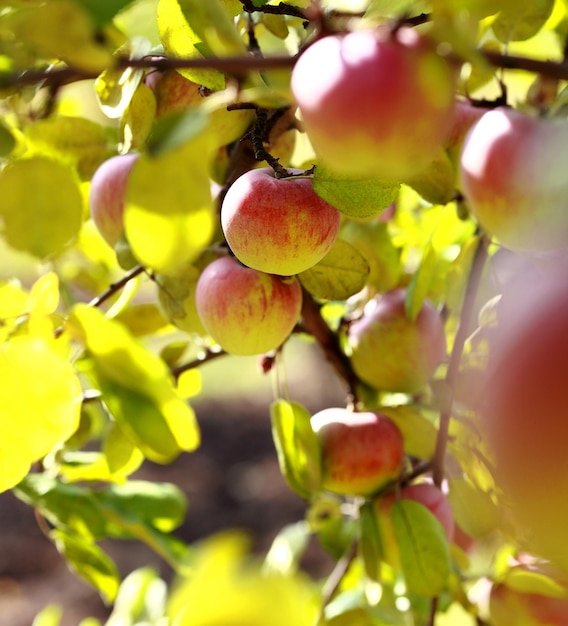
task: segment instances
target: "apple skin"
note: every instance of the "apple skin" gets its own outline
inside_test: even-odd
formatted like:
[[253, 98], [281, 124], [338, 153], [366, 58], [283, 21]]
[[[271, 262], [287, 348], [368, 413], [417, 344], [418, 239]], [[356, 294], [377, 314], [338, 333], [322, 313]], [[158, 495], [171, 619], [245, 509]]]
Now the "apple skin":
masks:
[[451, 128], [456, 72], [446, 61], [437, 55], [429, 41], [413, 29], [401, 28], [394, 33], [385, 28], [376, 31], [366, 30], [324, 37], [307, 48], [299, 58], [292, 72], [291, 89], [301, 114], [303, 125], [317, 155], [331, 168], [344, 175], [367, 176], [400, 180], [417, 172], [428, 165], [436, 149], [444, 143]]
[[489, 599], [489, 607], [491, 618], [491, 625], [496, 626], [510, 626], [514, 624], [525, 626], [566, 626], [568, 622], [568, 599], [545, 596], [537, 593], [528, 593], [515, 590], [502, 583], [497, 583], [492, 586]]
[[500, 108], [488, 112], [472, 127], [464, 142], [460, 160], [461, 187], [471, 210], [484, 230], [498, 239], [503, 246], [518, 250], [547, 251], [566, 246], [568, 242], [568, 179], [566, 175], [565, 147], [568, 141], [568, 122], [562, 119], [548, 120], [538, 119], [510, 109]]
[[222, 257], [209, 264], [202, 272], [197, 283], [195, 294], [195, 303], [201, 322], [212, 338], [227, 352], [234, 355], [255, 355], [277, 349], [291, 333], [300, 315], [302, 300], [301, 286], [295, 277], [285, 280], [280, 277], [266, 274], [242, 265], [233, 257]]
[[398, 569], [400, 567], [398, 549], [393, 525], [391, 519], [391, 508], [397, 499], [409, 499], [424, 505], [437, 518], [444, 530], [449, 544], [454, 540], [455, 523], [451, 506], [446, 496], [441, 490], [431, 483], [416, 483], [402, 488], [399, 494], [391, 493], [376, 499], [374, 503], [377, 521], [385, 557], [387, 562]]
[[430, 379], [436, 368], [444, 358], [446, 353], [445, 337], [442, 321], [438, 312], [429, 301], [425, 301], [415, 321], [411, 321], [406, 315], [405, 308], [406, 289], [397, 288], [379, 297], [374, 298], [365, 306], [364, 315], [349, 326], [347, 342], [351, 352], [350, 360], [354, 371], [362, 381], [379, 390], [395, 392], [412, 393], [419, 391]]
[[272, 168], [261, 168], [248, 171], [237, 179], [229, 189], [223, 201], [221, 211], [221, 222], [224, 234], [233, 253], [243, 264], [263, 272], [285, 276], [292, 276], [308, 269], [322, 259], [334, 243], [340, 227], [340, 212], [315, 194], [309, 178], [296, 178], [276, 179]]
[[115, 156], [103, 162], [95, 172], [91, 180], [89, 196], [90, 214], [101, 235], [110, 246], [114, 247], [124, 232], [123, 216], [127, 182], [132, 169], [140, 155], [138, 152]]
[[566, 529], [568, 525], [568, 457], [566, 453], [568, 438], [567, 372], [568, 368], [568, 292], [565, 275], [539, 276], [538, 285], [525, 280], [506, 291], [499, 302], [497, 313], [498, 324], [489, 342], [489, 360], [483, 381], [483, 401], [479, 408], [482, 431], [494, 458], [494, 478], [511, 510], [529, 550], [550, 560], [566, 573], [568, 569], [568, 545], [566, 541]]
[[322, 488], [331, 492], [343, 495], [360, 496], [368, 496], [374, 494], [387, 484], [397, 479], [402, 469], [404, 460], [404, 442], [401, 432], [394, 422], [384, 415], [372, 412], [352, 412], [343, 408], [329, 408], [316, 413], [311, 420], [312, 428], [317, 434], [322, 446]]

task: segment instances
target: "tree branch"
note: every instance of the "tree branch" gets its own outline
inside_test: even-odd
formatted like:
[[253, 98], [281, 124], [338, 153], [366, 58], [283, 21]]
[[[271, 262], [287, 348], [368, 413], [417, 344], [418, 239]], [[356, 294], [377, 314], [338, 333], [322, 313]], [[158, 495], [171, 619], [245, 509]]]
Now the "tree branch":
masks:
[[459, 368], [465, 344], [470, 331], [470, 327], [473, 314], [475, 301], [488, 254], [489, 239], [482, 233], [479, 240], [468, 279], [457, 332], [455, 338], [445, 379], [449, 396], [440, 413], [440, 421], [433, 462], [433, 479], [436, 486], [441, 487], [444, 476], [444, 461], [448, 440], [449, 426], [452, 410], [454, 392], [459, 372]]
[[227, 354], [226, 352], [222, 350], [215, 352], [207, 350], [204, 355], [186, 363], [170, 369], [170, 372], [175, 379], [177, 380], [182, 373], [189, 370], [199, 367], [205, 363], [209, 362]]

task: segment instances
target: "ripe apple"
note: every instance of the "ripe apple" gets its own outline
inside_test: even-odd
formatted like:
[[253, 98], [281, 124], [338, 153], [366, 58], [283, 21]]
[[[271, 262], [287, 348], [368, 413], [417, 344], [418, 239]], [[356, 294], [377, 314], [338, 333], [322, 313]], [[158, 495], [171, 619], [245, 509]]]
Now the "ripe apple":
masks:
[[140, 154], [135, 153], [114, 156], [103, 162], [95, 172], [91, 180], [89, 200], [91, 216], [100, 233], [110, 246], [114, 247], [124, 231], [123, 215], [127, 181], [131, 171]]
[[519, 527], [520, 538], [527, 537], [529, 549], [555, 563], [568, 573], [568, 544], [565, 537], [568, 524], [568, 457], [567, 453], [568, 431], [567, 375], [568, 369], [568, 288], [564, 274], [547, 278], [541, 277], [537, 286], [525, 281], [504, 293], [497, 309], [498, 326], [489, 345], [489, 362], [484, 376], [483, 399], [479, 410], [484, 435], [494, 455], [495, 481], [504, 494], [503, 501], [509, 503]]
[[322, 446], [322, 487], [328, 491], [343, 495], [362, 496], [371, 495], [399, 476], [404, 462], [404, 443], [402, 435], [395, 423], [385, 416], [374, 412], [352, 412], [343, 408], [329, 408], [316, 413], [311, 420], [312, 428], [317, 434]]
[[433, 44], [423, 35], [410, 28], [401, 28], [394, 32], [384, 28], [379, 30], [364, 30], [324, 37], [307, 48], [299, 58], [292, 72], [291, 86], [307, 134], [318, 156], [331, 168], [345, 175], [370, 176], [399, 180], [412, 175], [428, 165], [434, 153], [444, 142], [451, 127], [456, 73], [448, 62], [437, 54]]
[[464, 141], [460, 162], [461, 187], [472, 212], [485, 230], [499, 240], [504, 246], [522, 250], [545, 251], [563, 247], [568, 243], [568, 179], [565, 174], [564, 160], [565, 148], [568, 138], [568, 123], [565, 119], [543, 120], [509, 109], [499, 108], [488, 112], [474, 125]]
[[203, 325], [212, 338], [227, 352], [236, 355], [255, 355], [270, 351], [279, 347], [291, 333], [300, 315], [302, 300], [302, 294], [300, 285], [296, 278], [285, 279], [260, 272], [242, 265], [233, 257], [222, 257], [209, 264], [203, 271], [197, 283], [195, 295], [196, 308]]
[[425, 301], [416, 319], [412, 321], [407, 317], [405, 309], [406, 289], [398, 288], [373, 299], [365, 306], [364, 315], [350, 325], [347, 338], [353, 369], [362, 381], [377, 389], [394, 392], [413, 393], [419, 390], [429, 381], [440, 362], [444, 359], [446, 351], [444, 329], [439, 313], [429, 301]]
[[391, 518], [391, 509], [396, 499], [410, 499], [423, 505], [437, 518], [444, 530], [449, 543], [453, 542], [455, 527], [454, 518], [450, 504], [445, 494], [437, 487], [430, 483], [417, 483], [402, 488], [399, 494], [391, 493], [376, 499], [374, 504], [378, 526], [381, 537], [381, 542], [385, 555], [386, 561], [394, 567], [399, 567], [399, 560], [398, 549], [394, 529]]
[[[206, 100], [207, 94], [202, 89], [200, 85], [187, 79], [175, 70], [168, 70], [164, 72], [153, 72], [146, 77], [146, 82], [153, 91], [156, 98], [156, 118], [160, 119], [166, 115], [183, 112], [193, 107], [197, 107]], [[249, 109], [239, 109], [232, 111], [227, 110], [226, 106], [220, 106], [212, 111], [210, 121], [212, 131], [215, 133], [217, 146], [223, 146], [237, 140], [244, 134], [254, 118], [254, 112]]]
[[286, 276], [294, 275], [310, 268], [325, 256], [336, 239], [340, 225], [340, 212], [315, 194], [310, 178], [276, 178], [271, 168], [261, 168], [248, 171], [237, 179], [229, 189], [223, 201], [221, 211], [221, 223], [227, 241], [235, 256], [244, 264], [259, 271]]

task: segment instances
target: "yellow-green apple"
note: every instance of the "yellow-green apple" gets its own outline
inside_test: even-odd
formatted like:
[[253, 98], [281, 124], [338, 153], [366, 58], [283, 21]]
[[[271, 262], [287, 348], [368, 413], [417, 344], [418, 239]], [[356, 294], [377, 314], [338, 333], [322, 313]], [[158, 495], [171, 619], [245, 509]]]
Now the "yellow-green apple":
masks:
[[538, 286], [526, 280], [503, 294], [497, 310], [497, 328], [493, 330], [489, 345], [489, 361], [484, 377], [483, 398], [479, 409], [484, 436], [492, 450], [495, 480], [504, 495], [502, 501], [509, 504], [518, 526], [519, 541], [526, 541], [527, 548], [549, 559], [568, 572], [568, 544], [565, 537], [568, 524], [568, 410], [567, 394], [568, 368], [568, 288], [565, 275], [561, 273], [556, 276], [540, 277]]
[[124, 223], [123, 218], [126, 189], [128, 178], [133, 167], [140, 155], [138, 152], [115, 156], [103, 162], [95, 172], [91, 180], [89, 197], [90, 213], [92, 218], [100, 233], [110, 246], [114, 247], [124, 232]]
[[536, 593], [518, 591], [502, 583], [495, 583], [491, 588], [489, 600], [489, 609], [492, 626], [510, 626], [514, 624], [521, 626], [566, 626], [568, 622], [568, 590], [565, 597], [552, 597]]
[[353, 245], [367, 260], [370, 269], [367, 281], [367, 285], [377, 292], [382, 293], [390, 290], [397, 286], [401, 274], [400, 249], [396, 248], [389, 233], [387, 224], [379, 217], [370, 222], [363, 222], [351, 220], [345, 220], [340, 229], [339, 238]]
[[[310, 179], [303, 177], [276, 178], [271, 168], [252, 169], [242, 175], [231, 185], [223, 201], [221, 211], [221, 221], [224, 234], [233, 253], [245, 265], [264, 272], [286, 276], [295, 275], [310, 268], [323, 258], [335, 241], [340, 227], [340, 213], [315, 193]], [[289, 171], [299, 173], [299, 169]]]
[[300, 284], [296, 278], [284, 278], [264, 273], [244, 266], [233, 257], [226, 256], [215, 260], [206, 267], [201, 274], [197, 283], [195, 295], [196, 308], [203, 325], [212, 338], [227, 352], [236, 355], [256, 355], [276, 349], [284, 342], [291, 333], [300, 315], [302, 300], [302, 294]]
[[355, 372], [363, 382], [377, 389], [394, 392], [413, 393], [419, 391], [430, 379], [446, 353], [445, 335], [441, 318], [434, 306], [427, 299], [423, 304], [415, 320], [408, 319], [405, 308], [406, 289], [398, 288], [369, 301], [365, 307], [363, 316], [350, 325], [347, 340], [352, 365]]
[[424, 482], [408, 485], [400, 490], [399, 494], [391, 493], [377, 498], [374, 502], [376, 517], [381, 539], [381, 543], [386, 561], [394, 567], [399, 567], [398, 549], [393, 525], [391, 517], [391, 509], [396, 499], [409, 499], [419, 503], [427, 508], [436, 518], [444, 529], [449, 544], [452, 542], [454, 537], [455, 524], [451, 506], [445, 494], [433, 484]]
[[568, 178], [565, 174], [563, 158], [568, 137], [568, 122], [563, 119], [540, 119], [511, 109], [499, 108], [488, 112], [473, 126], [465, 139], [460, 161], [461, 187], [471, 210], [482, 227], [507, 247], [523, 250], [544, 251], [565, 247], [568, 243]]
[[301, 54], [292, 72], [291, 87], [307, 134], [319, 158], [331, 168], [343, 174], [401, 180], [427, 166], [437, 148], [442, 146], [451, 127], [456, 72], [449, 62], [437, 54], [434, 44], [423, 35], [410, 28], [400, 28], [394, 32], [386, 28], [375, 30], [362, 30], [343, 35], [333, 35], [317, 40]]
[[322, 446], [322, 488], [341, 495], [366, 496], [374, 494], [389, 483], [397, 479], [402, 469], [404, 460], [404, 441], [398, 426], [386, 416], [372, 412], [352, 412], [344, 408], [329, 408], [321, 411], [312, 416], [311, 423], [313, 429], [317, 434]]

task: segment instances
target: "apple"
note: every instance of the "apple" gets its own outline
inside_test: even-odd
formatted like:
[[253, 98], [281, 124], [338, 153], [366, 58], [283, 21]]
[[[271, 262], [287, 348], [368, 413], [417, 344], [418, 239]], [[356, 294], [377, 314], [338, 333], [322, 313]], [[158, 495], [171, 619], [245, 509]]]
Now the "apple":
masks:
[[526, 626], [566, 626], [568, 622], [568, 597], [552, 597], [536, 593], [516, 591], [503, 583], [496, 583], [491, 588], [489, 600], [489, 608], [492, 626], [508, 626], [515, 624]]
[[362, 381], [379, 390], [395, 392], [412, 393], [419, 391], [430, 379], [445, 356], [446, 350], [444, 330], [440, 315], [433, 305], [426, 299], [414, 322], [407, 317], [405, 309], [406, 289], [398, 288], [369, 301], [365, 307], [363, 316], [351, 324], [348, 330], [347, 342], [352, 366], [355, 372]]
[[301, 54], [292, 72], [291, 89], [299, 109], [305, 130], [318, 157], [331, 168], [344, 175], [369, 176], [399, 180], [414, 174], [429, 164], [437, 148], [443, 145], [451, 128], [456, 73], [451, 65], [436, 53], [433, 43], [413, 29], [403, 27], [394, 32], [386, 28], [351, 32], [345, 35], [332, 35], [319, 39]]
[[[234, 254], [243, 264], [263, 272], [285, 276], [295, 275], [310, 268], [323, 258], [335, 241], [340, 227], [340, 212], [315, 194], [310, 179], [305, 177], [276, 178], [271, 168], [262, 168], [249, 171], [239, 177], [230, 187], [223, 201], [221, 211], [221, 223], [226, 240]], [[289, 170], [298, 174], [301, 170]]]
[[[198, 107], [206, 100], [208, 95], [200, 85], [187, 79], [174, 69], [163, 72], [151, 72], [146, 78], [146, 83], [153, 91], [156, 98], [156, 118], [159, 119], [167, 115], [179, 113]], [[239, 139], [247, 130], [254, 118], [254, 112], [249, 109], [240, 109], [229, 111], [226, 106], [221, 105], [210, 112], [210, 127], [215, 134], [217, 147], [223, 146]]]
[[205, 268], [198, 279], [195, 294], [195, 302], [198, 314], [204, 327], [213, 339], [228, 353], [236, 355], [256, 355], [276, 349], [284, 342], [291, 333], [300, 316], [302, 301], [301, 287], [296, 277], [286, 279], [268, 274], [243, 266], [235, 258], [226, 256], [215, 260]]
[[492, 109], [482, 105], [477, 106], [466, 100], [456, 100], [454, 107], [451, 129], [445, 143], [445, 147], [451, 159], [454, 163], [458, 163], [464, 140], [471, 128], [480, 120], [483, 115]]
[[313, 430], [317, 433], [322, 449], [322, 488], [331, 492], [343, 495], [360, 496], [371, 496], [389, 483], [397, 479], [402, 469], [404, 460], [404, 444], [403, 437], [397, 425], [386, 416], [372, 412], [352, 412], [343, 408], [327, 408], [312, 416], [311, 422]]
[[484, 373], [483, 396], [479, 411], [483, 436], [490, 447], [495, 481], [503, 495], [502, 501], [509, 504], [518, 528], [519, 540], [525, 542], [529, 550], [549, 559], [568, 573], [568, 544], [565, 537], [568, 524], [568, 453], [568, 406], [566, 393], [568, 377], [568, 288], [564, 274], [550, 276], [541, 275], [536, 286], [526, 279], [503, 294], [497, 310], [497, 327], [490, 336], [488, 365]]
[[124, 227], [123, 216], [127, 182], [132, 169], [140, 155], [139, 153], [131, 153], [112, 157], [101, 164], [93, 175], [90, 186], [89, 201], [91, 217], [102, 236], [110, 246], [114, 247], [124, 233]]
[[471, 210], [483, 229], [498, 239], [503, 246], [521, 250], [546, 251], [566, 246], [568, 242], [568, 179], [565, 172], [565, 148], [568, 141], [568, 122], [563, 119], [540, 119], [511, 109], [499, 108], [485, 114], [471, 129], [464, 142], [460, 160], [461, 187]]
[[399, 560], [398, 549], [394, 529], [391, 518], [391, 508], [397, 499], [410, 499], [423, 505], [433, 514], [443, 527], [449, 544], [454, 538], [455, 524], [451, 506], [445, 494], [433, 484], [424, 482], [408, 485], [402, 488], [398, 494], [390, 493], [375, 500], [374, 506], [383, 549], [386, 561], [394, 567], [399, 568]]

